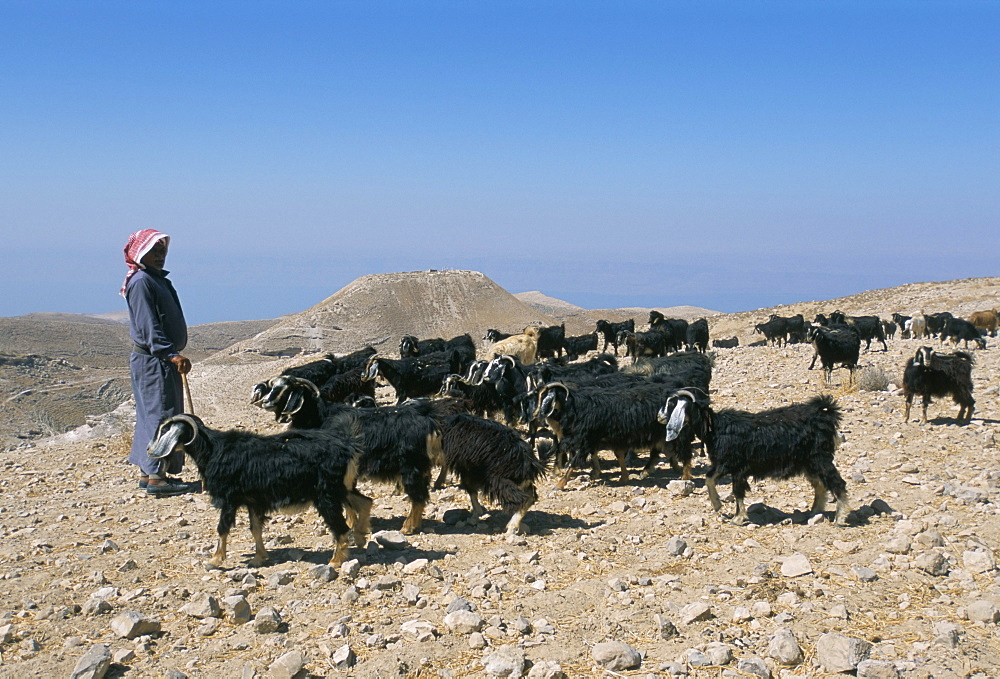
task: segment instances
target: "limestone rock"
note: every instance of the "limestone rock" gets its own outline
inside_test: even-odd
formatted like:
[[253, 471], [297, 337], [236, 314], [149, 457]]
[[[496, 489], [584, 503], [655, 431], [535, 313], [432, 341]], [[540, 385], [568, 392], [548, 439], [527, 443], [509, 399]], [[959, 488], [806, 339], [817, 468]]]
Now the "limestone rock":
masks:
[[855, 670], [859, 662], [867, 660], [872, 648], [872, 644], [864, 640], [853, 638], [837, 633], [825, 633], [818, 638], [816, 646], [816, 657], [821, 666], [828, 672], [849, 672]]
[[640, 666], [642, 658], [638, 651], [626, 643], [615, 641], [609, 641], [596, 644], [592, 650], [592, 656], [595, 661], [608, 670], [617, 671], [636, 669]]
[[110, 649], [106, 644], [94, 644], [78, 661], [69, 679], [102, 679], [110, 667], [112, 660]]

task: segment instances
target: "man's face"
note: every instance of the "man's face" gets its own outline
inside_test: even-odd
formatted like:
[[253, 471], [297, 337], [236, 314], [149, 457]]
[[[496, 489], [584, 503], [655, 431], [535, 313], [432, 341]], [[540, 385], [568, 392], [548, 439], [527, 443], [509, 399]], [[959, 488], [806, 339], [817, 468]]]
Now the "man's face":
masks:
[[150, 251], [142, 258], [141, 262], [145, 267], [157, 270], [163, 270], [167, 253], [167, 246], [164, 239], [160, 239], [154, 245]]

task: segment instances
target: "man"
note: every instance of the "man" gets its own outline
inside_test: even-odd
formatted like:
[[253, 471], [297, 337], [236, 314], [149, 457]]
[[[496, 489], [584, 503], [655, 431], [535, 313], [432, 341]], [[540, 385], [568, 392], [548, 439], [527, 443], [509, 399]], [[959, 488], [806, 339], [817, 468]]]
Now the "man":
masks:
[[133, 345], [130, 360], [131, 383], [136, 406], [136, 423], [129, 461], [140, 468], [139, 486], [151, 497], [171, 496], [199, 490], [199, 484], [190, 484], [168, 476], [182, 471], [184, 452], [175, 452], [160, 460], [151, 460], [147, 455], [147, 446], [156, 435], [159, 424], [166, 417], [184, 413], [181, 375], [190, 372], [191, 361], [180, 354], [187, 342], [187, 327], [177, 294], [163, 269], [171, 237], [153, 229], [146, 229], [132, 233], [124, 249], [125, 261], [129, 269], [120, 293], [128, 302], [131, 338]]

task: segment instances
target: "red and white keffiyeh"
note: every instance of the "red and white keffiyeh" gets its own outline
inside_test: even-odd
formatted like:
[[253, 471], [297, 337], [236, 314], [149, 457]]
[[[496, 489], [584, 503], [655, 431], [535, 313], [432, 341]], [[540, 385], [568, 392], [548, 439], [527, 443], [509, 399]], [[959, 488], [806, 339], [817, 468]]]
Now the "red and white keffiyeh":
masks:
[[144, 229], [131, 234], [124, 249], [125, 262], [129, 269], [119, 293], [122, 297], [126, 297], [126, 287], [131, 277], [138, 271], [145, 268], [141, 261], [144, 256], [152, 249], [156, 242], [162, 239], [165, 245], [169, 247], [170, 236], [154, 229]]

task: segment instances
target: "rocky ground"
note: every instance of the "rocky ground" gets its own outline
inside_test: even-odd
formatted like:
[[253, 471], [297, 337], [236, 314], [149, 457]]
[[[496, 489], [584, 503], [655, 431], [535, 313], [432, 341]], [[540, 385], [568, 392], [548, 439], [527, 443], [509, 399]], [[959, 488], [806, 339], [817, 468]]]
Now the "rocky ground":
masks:
[[[217, 514], [204, 494], [152, 500], [136, 489], [134, 469], [127, 464], [127, 405], [101, 427], [8, 449], [0, 482], [0, 677], [103, 676], [113, 677], [394, 676], [824, 676], [846, 669], [868, 677], [996, 676], [1000, 671], [1000, 578], [994, 553], [1000, 543], [997, 379], [1000, 351], [974, 351], [977, 411], [970, 425], [959, 426], [950, 400], [932, 403], [929, 424], [902, 421], [902, 398], [892, 385], [871, 391], [880, 371], [895, 383], [921, 341], [896, 339], [885, 351], [866, 352], [854, 387], [839, 369], [828, 387], [809, 366], [811, 346], [749, 347], [716, 351], [712, 398], [717, 406], [761, 410], [830, 391], [845, 411], [837, 462], [852, 495], [848, 526], [807, 517], [812, 488], [803, 480], [754, 484], [748, 499], [752, 524], [737, 527], [711, 511], [703, 483], [704, 457], [692, 483], [680, 481], [665, 463], [650, 479], [576, 476], [564, 492], [545, 481], [520, 537], [504, 536], [505, 515], [470, 521], [467, 496], [454, 486], [435, 492], [421, 534], [399, 536], [407, 502], [386, 485], [361, 488], [376, 499], [370, 543], [352, 548], [352, 562], [330, 571], [331, 539], [314, 512], [273, 518], [266, 531], [272, 562], [261, 568], [247, 567], [253, 546], [243, 515], [237, 523], [224, 569], [208, 569], [204, 563], [214, 549]], [[214, 426], [272, 430], [278, 426], [245, 404], [252, 384], [285, 364], [231, 357], [197, 364], [192, 374], [196, 410]], [[716, 326], [752, 337], [746, 322], [726, 318]]]

